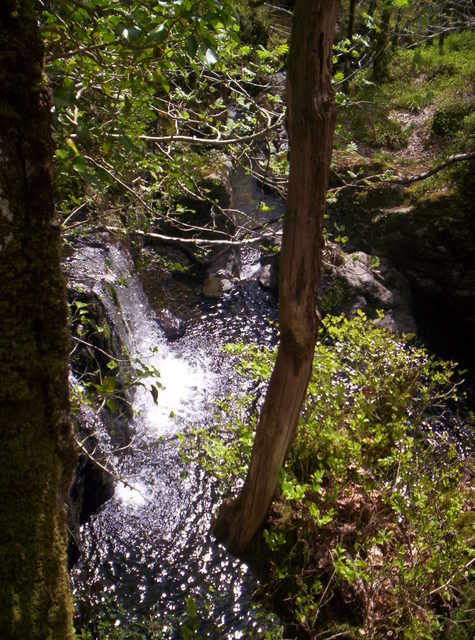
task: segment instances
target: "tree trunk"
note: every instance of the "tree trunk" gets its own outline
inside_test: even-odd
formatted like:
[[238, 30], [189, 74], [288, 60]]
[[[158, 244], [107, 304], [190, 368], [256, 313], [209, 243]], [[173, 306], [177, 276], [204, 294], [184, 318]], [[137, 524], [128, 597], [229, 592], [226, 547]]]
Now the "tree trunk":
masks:
[[[355, 14], [356, 5], [358, 0], [350, 0], [348, 20], [347, 37], [349, 41], [350, 45], [350, 50], [353, 42]], [[347, 94], [349, 90], [349, 77], [351, 73], [352, 65], [352, 57], [351, 52], [346, 56], [344, 67], [344, 90]]]
[[373, 78], [376, 83], [380, 83], [387, 79], [388, 75], [388, 69], [390, 53], [389, 50], [389, 31], [391, 15], [391, 10], [390, 5], [387, 1], [382, 10], [381, 24], [380, 29], [375, 38], [373, 56]]
[[39, 36], [34, 0], [2, 0], [0, 9], [0, 407], [0, 637], [10, 640], [68, 640], [73, 638], [71, 600], [66, 564], [66, 535], [64, 501], [72, 476], [75, 460], [69, 417], [67, 312], [64, 286], [60, 273], [60, 247], [59, 228], [54, 216], [53, 189], [53, 148], [50, 131], [50, 97], [42, 71], [43, 52]]
[[288, 82], [288, 123], [290, 147], [290, 177], [282, 247], [280, 277], [280, 324], [281, 338], [276, 362], [258, 425], [247, 478], [241, 494], [236, 501], [226, 503], [222, 506], [215, 524], [215, 534], [235, 553], [243, 553], [262, 525], [278, 485], [279, 473], [296, 432], [300, 412], [311, 372], [318, 324], [316, 305], [316, 291], [320, 275], [322, 239], [322, 226], [335, 120], [334, 95], [331, 82], [332, 45], [338, 6], [337, 0], [297, 0], [294, 14], [289, 61]]
[[355, 14], [356, 5], [358, 1], [359, 0], [350, 0], [349, 13], [348, 21], [347, 38], [348, 38], [351, 43], [353, 39], [354, 28]]

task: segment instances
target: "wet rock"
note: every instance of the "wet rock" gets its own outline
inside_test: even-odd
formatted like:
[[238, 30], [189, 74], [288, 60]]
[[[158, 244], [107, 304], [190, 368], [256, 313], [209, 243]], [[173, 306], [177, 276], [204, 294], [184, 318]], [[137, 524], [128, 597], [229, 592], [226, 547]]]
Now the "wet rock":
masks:
[[178, 339], [184, 335], [186, 328], [185, 322], [177, 317], [168, 309], [164, 309], [158, 313], [158, 321], [168, 340], [174, 340]]
[[415, 333], [417, 327], [411, 308], [411, 299], [407, 280], [391, 264], [387, 259], [360, 252], [345, 254], [334, 245], [332, 251], [326, 253], [319, 295], [320, 305], [322, 313], [344, 313], [350, 317], [360, 309], [369, 317], [376, 318], [378, 309], [384, 311], [384, 318], [377, 319], [377, 323], [397, 333]]
[[264, 258], [262, 266], [258, 274], [258, 281], [261, 287], [272, 292], [276, 295], [278, 294], [279, 278], [279, 254], [275, 254], [271, 256]]
[[230, 292], [234, 287], [234, 283], [239, 280], [240, 268], [240, 255], [238, 250], [226, 248], [214, 256], [210, 265], [207, 270], [205, 280], [203, 284], [203, 294], [207, 297], [218, 298], [225, 294]]
[[233, 282], [226, 277], [226, 273], [222, 272], [221, 274], [218, 273], [214, 275], [208, 276], [203, 285], [203, 294], [207, 297], [214, 298], [218, 298], [225, 294], [230, 292], [233, 288]]
[[[73, 417], [74, 430], [77, 440], [81, 442], [91, 457], [82, 451], [75, 471], [73, 481], [69, 492], [67, 518], [69, 535], [68, 554], [68, 563], [71, 568], [79, 558], [80, 552], [79, 538], [80, 526], [108, 500], [114, 495], [114, 481], [111, 475], [100, 466], [107, 467], [106, 457], [100, 447], [96, 435], [97, 430], [105, 427], [100, 422], [100, 417], [94, 413], [88, 405], [82, 403]], [[100, 463], [96, 464], [92, 458]]]
[[274, 281], [275, 280], [273, 270], [271, 264], [267, 264], [262, 266], [258, 274], [258, 279], [259, 283], [263, 288], [268, 289], [273, 289]]

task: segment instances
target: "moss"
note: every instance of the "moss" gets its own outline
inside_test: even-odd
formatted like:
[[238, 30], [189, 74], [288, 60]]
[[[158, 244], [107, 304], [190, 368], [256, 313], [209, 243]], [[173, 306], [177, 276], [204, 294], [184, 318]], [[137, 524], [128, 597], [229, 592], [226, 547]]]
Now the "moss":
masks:
[[19, 116], [14, 119], [0, 115], [0, 145], [3, 163], [0, 178], [0, 189], [12, 215], [1, 223], [12, 239], [3, 249], [0, 264], [1, 295], [0, 309], [0, 400], [2, 407], [0, 418], [0, 607], [0, 637], [15, 640], [41, 639], [66, 640], [72, 638], [72, 606], [66, 569], [66, 534], [63, 501], [72, 476], [75, 460], [68, 414], [68, 341], [64, 284], [60, 276], [59, 255], [59, 235], [54, 219], [49, 100], [42, 87], [41, 64], [42, 50], [32, 1], [17, 3], [18, 19], [7, 17], [0, 11], [1, 48], [8, 51], [8, 58], [1, 57], [0, 103], [7, 104]]
[[464, 124], [464, 118], [469, 115], [473, 110], [473, 105], [465, 102], [457, 102], [439, 108], [433, 115], [431, 129], [432, 133], [440, 136], [444, 136], [453, 134], [460, 130]]
[[319, 300], [319, 310], [322, 315], [335, 314], [340, 311], [347, 296], [347, 291], [341, 280], [335, 279], [332, 280], [331, 285], [326, 288], [321, 294]]

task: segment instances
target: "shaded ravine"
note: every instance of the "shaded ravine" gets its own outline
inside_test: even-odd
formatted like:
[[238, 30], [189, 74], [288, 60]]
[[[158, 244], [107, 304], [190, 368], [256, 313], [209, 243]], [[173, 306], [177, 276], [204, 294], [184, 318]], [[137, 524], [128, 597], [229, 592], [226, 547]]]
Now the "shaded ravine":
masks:
[[[269, 322], [276, 317], [275, 303], [270, 295], [262, 291], [254, 278], [240, 280], [230, 294], [217, 301], [203, 301], [189, 322], [185, 336], [172, 344], [168, 343], [155, 318], [127, 250], [109, 236], [78, 241], [66, 262], [68, 277], [74, 286], [89, 286], [100, 299], [130, 355], [159, 370], [162, 388], [156, 405], [148, 388], [138, 388], [133, 401], [135, 417], [132, 427], [132, 444], [111, 457], [121, 477], [136, 489], [118, 483], [113, 497], [80, 529], [81, 556], [72, 573], [78, 620], [98, 635], [100, 619], [105, 616], [113, 626], [126, 627], [146, 621], [149, 628], [160, 630], [165, 638], [181, 638], [180, 625], [196, 625], [202, 638], [260, 638], [276, 624], [269, 614], [264, 614], [251, 602], [256, 580], [246, 564], [234, 558], [215, 542], [210, 533], [211, 514], [217, 503], [216, 488], [200, 469], [185, 467], [180, 459], [176, 434], [193, 425], [212, 425], [214, 401], [236, 388], [232, 371], [219, 349], [228, 340], [251, 340], [269, 344], [275, 339], [275, 331]], [[258, 264], [258, 254], [249, 256], [245, 264]], [[254, 276], [257, 268], [245, 268], [242, 275]], [[154, 380], [143, 380], [146, 386]]]

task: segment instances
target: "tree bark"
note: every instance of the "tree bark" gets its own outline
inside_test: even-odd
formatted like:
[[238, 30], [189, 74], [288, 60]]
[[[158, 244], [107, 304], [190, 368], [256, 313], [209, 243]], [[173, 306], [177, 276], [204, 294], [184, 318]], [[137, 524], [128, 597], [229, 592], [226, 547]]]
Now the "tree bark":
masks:
[[[355, 15], [356, 5], [359, 0], [350, 0], [349, 9], [348, 20], [347, 37], [349, 41], [350, 45], [350, 50], [353, 42]], [[344, 74], [345, 78], [344, 83], [344, 90], [347, 94], [349, 90], [349, 77], [351, 73], [352, 65], [352, 58], [351, 53], [346, 56], [344, 67]]]
[[355, 13], [356, 5], [358, 1], [359, 0], [350, 0], [349, 12], [348, 21], [347, 38], [352, 42], [353, 38], [354, 29]]
[[0, 9], [0, 408], [0, 637], [11, 640], [68, 640], [73, 638], [72, 607], [66, 564], [66, 536], [64, 499], [71, 481], [75, 459], [69, 416], [67, 310], [64, 284], [60, 272], [60, 247], [59, 226], [55, 220], [53, 196], [53, 146], [50, 131], [51, 102], [42, 67], [43, 52], [39, 36], [34, 0], [3, 0]]
[[388, 75], [388, 69], [390, 53], [389, 50], [389, 32], [392, 9], [388, 1], [383, 5], [380, 29], [375, 38], [373, 56], [373, 78], [376, 83], [380, 83], [387, 79]]
[[334, 95], [331, 82], [332, 47], [338, 4], [338, 0], [297, 0], [294, 13], [288, 71], [288, 124], [290, 148], [290, 166], [289, 187], [281, 256], [279, 308], [281, 338], [276, 362], [258, 425], [247, 478], [238, 500], [222, 505], [214, 529], [215, 533], [234, 553], [244, 553], [262, 525], [278, 485], [279, 473], [296, 432], [300, 412], [311, 373], [318, 323], [316, 304], [316, 291], [320, 276], [323, 220], [335, 121]]

